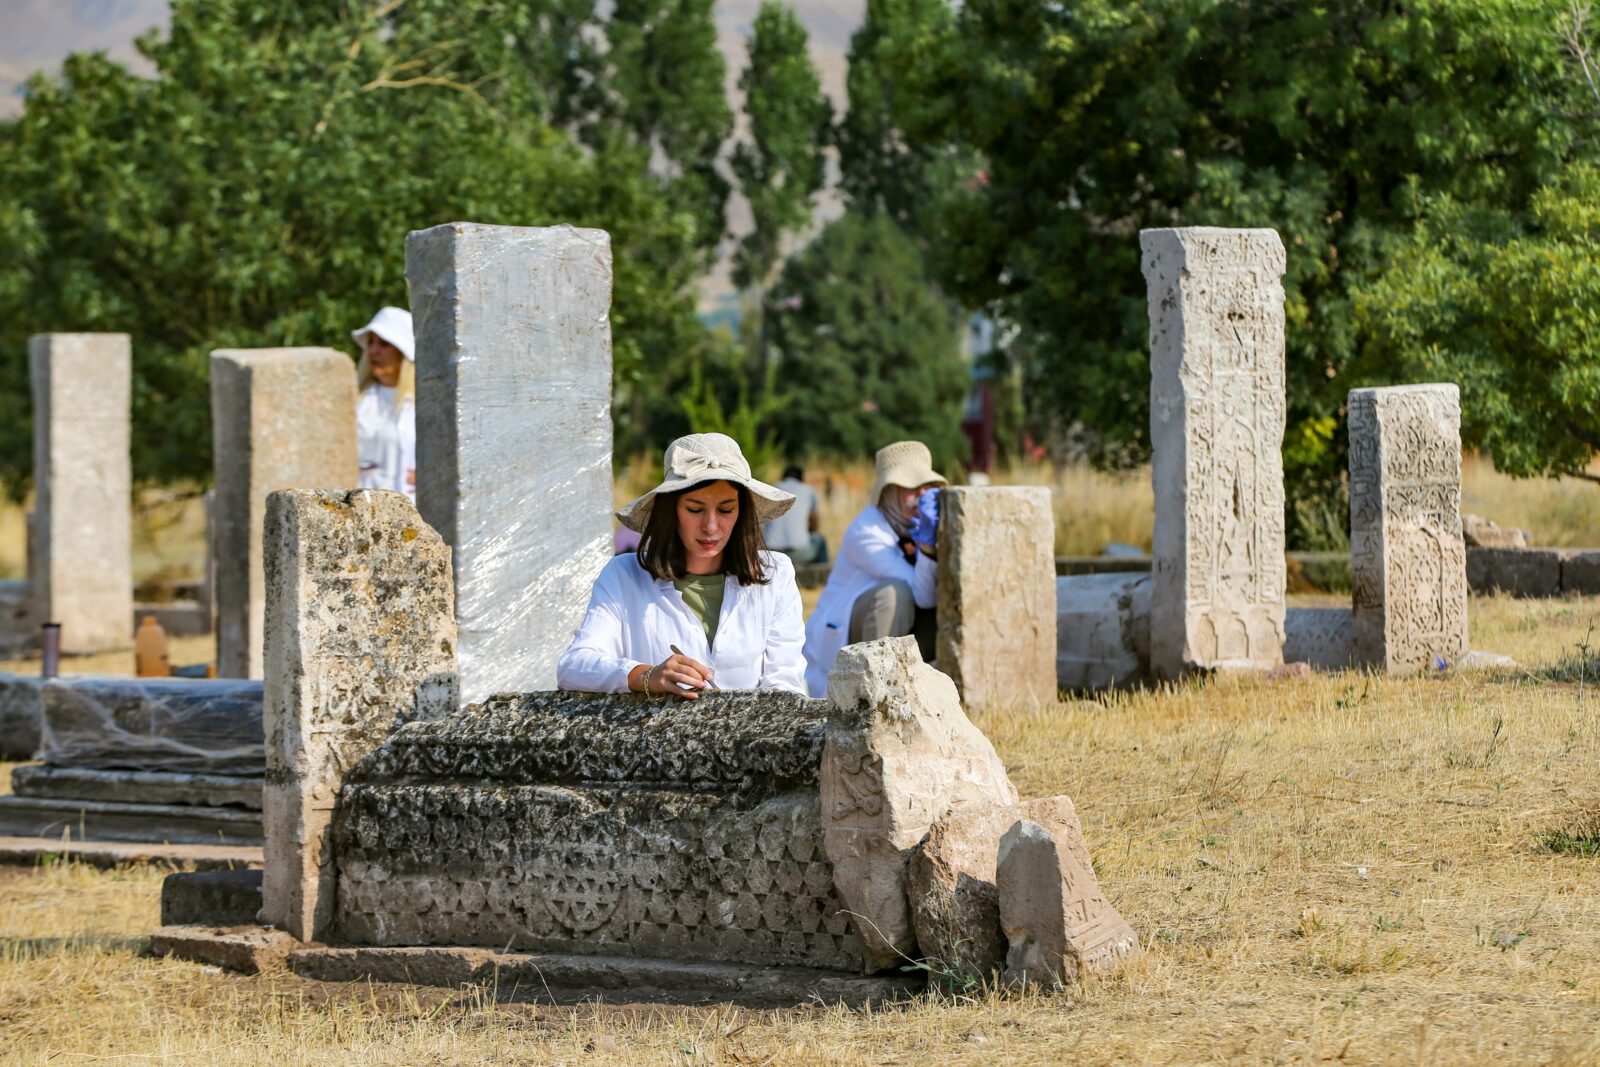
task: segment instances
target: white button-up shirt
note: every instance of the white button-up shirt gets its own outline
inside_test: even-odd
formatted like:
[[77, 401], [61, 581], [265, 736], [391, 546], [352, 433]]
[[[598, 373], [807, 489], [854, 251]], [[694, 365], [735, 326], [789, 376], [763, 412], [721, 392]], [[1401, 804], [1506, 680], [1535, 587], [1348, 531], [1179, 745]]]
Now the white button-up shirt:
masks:
[[711, 648], [704, 628], [671, 581], [654, 579], [632, 552], [614, 557], [597, 578], [584, 621], [557, 666], [557, 684], [560, 689], [593, 692], [628, 692], [628, 673], [641, 664], [659, 664], [671, 656], [674, 643], [690, 658], [711, 667], [714, 683], [723, 689], [779, 688], [804, 693], [803, 615], [792, 563], [785, 555], [768, 552], [761, 554], [772, 581], [765, 585], [744, 585], [729, 575]]
[[915, 605], [922, 609], [936, 606], [936, 562], [919, 551], [914, 565], [906, 561], [892, 527], [877, 506], [868, 506], [853, 520], [843, 536], [828, 581], [807, 624], [805, 641], [806, 677], [811, 696], [826, 697], [827, 675], [840, 649], [846, 644], [852, 611], [857, 597], [882, 581], [899, 578], [911, 587]]
[[358, 488], [395, 490], [415, 498], [415, 485], [407, 482], [407, 472], [416, 468], [415, 406], [411, 397], [405, 398], [398, 413], [394, 409], [395, 387], [384, 387], [375, 383], [368, 386], [357, 401], [357, 436], [359, 467]]

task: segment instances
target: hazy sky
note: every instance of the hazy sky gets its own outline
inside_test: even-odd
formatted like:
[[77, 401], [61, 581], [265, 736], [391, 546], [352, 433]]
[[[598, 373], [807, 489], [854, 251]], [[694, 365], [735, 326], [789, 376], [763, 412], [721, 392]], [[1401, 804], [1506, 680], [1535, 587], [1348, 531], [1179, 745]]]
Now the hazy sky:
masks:
[[[0, 0], [0, 16], [4, 17], [6, 32], [0, 39], [0, 114], [12, 114], [18, 109], [17, 90], [34, 71], [55, 71], [63, 57], [72, 51], [105, 50], [117, 59], [137, 60], [132, 41], [150, 28], [166, 25], [168, 0]], [[838, 104], [843, 102], [844, 53], [864, 7], [864, 0], [793, 0], [811, 35], [812, 51], [829, 93]], [[745, 35], [759, 6], [759, 0], [727, 0], [716, 5], [720, 45], [732, 68], [743, 67]]]

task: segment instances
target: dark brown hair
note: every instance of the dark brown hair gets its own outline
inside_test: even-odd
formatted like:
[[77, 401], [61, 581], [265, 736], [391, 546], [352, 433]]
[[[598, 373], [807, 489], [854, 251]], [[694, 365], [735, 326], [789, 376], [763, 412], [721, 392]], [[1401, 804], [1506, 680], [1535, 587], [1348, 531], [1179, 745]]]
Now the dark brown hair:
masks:
[[[639, 564], [655, 578], [674, 581], [686, 576], [686, 553], [678, 532], [677, 505], [683, 495], [710, 482], [703, 482], [672, 493], [658, 493], [653, 500], [650, 515], [637, 550]], [[729, 482], [738, 495], [739, 512], [722, 557], [722, 573], [734, 576], [742, 585], [767, 584], [772, 580], [760, 553], [765, 549], [760, 522], [757, 521], [751, 495], [744, 486]]]

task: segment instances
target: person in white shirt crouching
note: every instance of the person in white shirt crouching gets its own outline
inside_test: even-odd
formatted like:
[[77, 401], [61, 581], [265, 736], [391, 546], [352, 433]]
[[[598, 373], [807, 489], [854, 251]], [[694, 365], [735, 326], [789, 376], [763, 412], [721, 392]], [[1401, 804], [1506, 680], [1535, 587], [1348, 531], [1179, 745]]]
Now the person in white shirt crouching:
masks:
[[775, 688], [805, 693], [802, 606], [791, 560], [762, 546], [761, 527], [791, 507], [795, 497], [754, 478], [736, 442], [726, 435], [713, 433], [681, 436], [665, 450], [663, 483], [615, 513], [624, 526], [643, 535], [636, 552], [614, 556], [597, 578], [585, 618], [557, 666], [557, 687], [567, 690], [697, 697], [705, 689]]
[[812, 697], [825, 697], [828, 672], [843, 645], [915, 633], [924, 659], [932, 659], [937, 568], [934, 555], [938, 497], [929, 492], [947, 484], [947, 479], [933, 470], [930, 450], [920, 441], [901, 441], [885, 446], [876, 453], [877, 476], [870, 498], [873, 502], [857, 515], [842, 537], [829, 578], [806, 627], [805, 653], [807, 686]]

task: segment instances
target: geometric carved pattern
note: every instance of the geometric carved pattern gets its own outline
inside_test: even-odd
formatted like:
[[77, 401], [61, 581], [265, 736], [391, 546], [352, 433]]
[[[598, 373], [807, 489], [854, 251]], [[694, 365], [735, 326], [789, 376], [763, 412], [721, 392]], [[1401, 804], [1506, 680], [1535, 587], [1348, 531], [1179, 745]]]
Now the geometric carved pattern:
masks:
[[347, 940], [378, 945], [479, 945], [524, 950], [791, 965], [860, 971], [864, 957], [833, 887], [833, 869], [824, 855], [817, 788], [790, 790], [748, 806], [735, 795], [649, 790], [528, 786], [345, 784], [336, 821], [338, 861], [338, 933]]
[[1458, 387], [1448, 383], [1351, 390], [1348, 403], [1354, 661], [1393, 673], [1409, 673], [1440, 662], [1453, 663], [1467, 650], [1467, 581], [1460, 509], [1460, 408]]
[[1283, 245], [1273, 229], [1194, 228], [1142, 230], [1141, 241], [1150, 315], [1152, 480], [1155, 495], [1150, 666], [1156, 678], [1175, 678], [1188, 671], [1223, 666], [1272, 666], [1282, 662], [1286, 586], [1282, 446], [1285, 423]]

